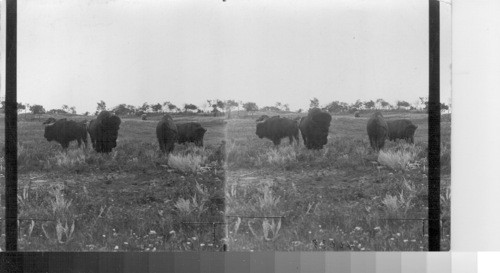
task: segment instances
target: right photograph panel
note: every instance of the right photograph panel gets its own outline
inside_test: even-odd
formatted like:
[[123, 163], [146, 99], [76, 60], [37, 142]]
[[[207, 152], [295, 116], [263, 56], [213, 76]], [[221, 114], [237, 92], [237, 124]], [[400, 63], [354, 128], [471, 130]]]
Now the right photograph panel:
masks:
[[[229, 251], [428, 251], [428, 156], [429, 36], [429, 1], [335, 1], [326, 3], [274, 5], [268, 4], [229, 6], [223, 17], [225, 37], [228, 47], [223, 58], [232, 75], [224, 80], [226, 87], [234, 90], [231, 100], [236, 105], [228, 115], [226, 127], [226, 147], [227, 159], [225, 189], [226, 241]], [[441, 250], [446, 251], [450, 248], [451, 94], [451, 8], [449, 3], [441, 2], [441, 30]]]

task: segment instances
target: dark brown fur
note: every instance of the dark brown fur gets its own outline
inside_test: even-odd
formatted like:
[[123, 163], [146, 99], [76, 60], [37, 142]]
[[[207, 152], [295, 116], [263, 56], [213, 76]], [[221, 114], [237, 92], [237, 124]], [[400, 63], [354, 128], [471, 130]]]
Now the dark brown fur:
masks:
[[203, 142], [204, 134], [205, 134], [207, 130], [200, 125], [202, 124], [195, 122], [188, 122], [190, 123], [185, 123], [177, 124], [178, 138], [178, 143], [180, 144], [188, 142], [193, 142], [197, 146], [203, 146]]
[[101, 153], [107, 153], [111, 152], [113, 148], [115, 148], [117, 144], [116, 141], [117, 140], [119, 127], [121, 123], [121, 119], [117, 116], [107, 111], [102, 111], [97, 117], [96, 119], [91, 120], [87, 128], [91, 138], [92, 145], [96, 152]]
[[82, 141], [87, 148], [87, 133], [84, 125], [82, 129], [82, 122], [77, 122], [72, 120], [62, 119], [57, 120], [53, 118], [49, 118], [44, 124], [48, 124], [45, 127], [44, 137], [49, 141], [53, 140], [61, 144], [64, 150], [68, 148], [70, 142], [76, 140], [78, 143], [78, 147], [82, 147], [81, 146]]
[[260, 138], [266, 138], [271, 140], [275, 145], [279, 145], [281, 143], [281, 139], [288, 137], [289, 139], [289, 143], [293, 145], [293, 140], [294, 138], [298, 144], [299, 139], [298, 126], [296, 121], [286, 118], [282, 118], [278, 116], [273, 116], [275, 117], [268, 118], [261, 122], [258, 122], [256, 128], [256, 135]]
[[389, 140], [394, 141], [398, 139], [403, 139], [410, 143], [414, 144], [414, 136], [415, 132], [418, 127], [419, 126], [414, 125], [410, 120], [406, 119], [401, 119], [397, 120], [393, 120], [387, 121], [388, 129], [388, 136]]
[[167, 114], [165, 114], [158, 124], [156, 128], [156, 133], [160, 148], [161, 152], [165, 154], [169, 154], [174, 148], [176, 140], [177, 142], [178, 134], [177, 127], [174, 122], [171, 116]]
[[308, 116], [301, 118], [299, 125], [304, 144], [308, 149], [321, 149], [327, 144], [329, 129], [332, 118], [330, 114], [321, 110], [317, 108], [309, 110]]
[[388, 127], [387, 123], [384, 118], [380, 112], [375, 112], [372, 116], [368, 121], [367, 126], [367, 131], [371, 147], [376, 151], [378, 151], [384, 147], [385, 141], [388, 136]]

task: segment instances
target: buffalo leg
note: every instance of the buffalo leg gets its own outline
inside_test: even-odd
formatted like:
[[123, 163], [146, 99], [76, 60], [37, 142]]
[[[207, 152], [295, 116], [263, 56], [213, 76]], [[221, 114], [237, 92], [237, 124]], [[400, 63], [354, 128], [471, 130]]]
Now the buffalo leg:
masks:
[[273, 141], [274, 145], [278, 146], [279, 144], [280, 146], [281, 139], [274, 139]]

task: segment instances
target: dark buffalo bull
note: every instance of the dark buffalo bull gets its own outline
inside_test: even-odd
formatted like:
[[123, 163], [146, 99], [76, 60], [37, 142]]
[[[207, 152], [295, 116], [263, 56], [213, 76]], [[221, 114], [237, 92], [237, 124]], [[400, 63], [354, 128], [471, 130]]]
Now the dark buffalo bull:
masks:
[[174, 148], [175, 142], [177, 141], [178, 135], [177, 127], [174, 122], [171, 116], [167, 114], [165, 114], [158, 124], [156, 128], [156, 134], [161, 152], [165, 154], [169, 154]]
[[95, 151], [99, 153], [108, 153], [112, 151], [112, 149], [116, 147], [116, 139], [117, 141], [119, 127], [121, 123], [121, 119], [117, 116], [107, 111], [102, 111], [97, 117], [96, 119], [91, 120], [87, 128], [91, 139], [92, 145]]
[[190, 123], [185, 123], [177, 124], [178, 140], [177, 140], [179, 144], [182, 144], [187, 142], [191, 142], [195, 143], [196, 146], [202, 147], [203, 145], [203, 141], [204, 135], [207, 130], [201, 126], [201, 124], [194, 122], [188, 122]]
[[410, 120], [406, 119], [398, 119], [400, 120], [395, 120], [387, 121], [388, 129], [388, 136], [389, 140], [394, 141], [397, 139], [403, 139], [410, 143], [414, 144], [414, 136], [415, 132], [418, 127], [419, 126], [414, 125]]
[[384, 118], [380, 112], [375, 112], [372, 116], [368, 121], [367, 126], [367, 131], [371, 147], [376, 151], [382, 149], [385, 143], [385, 141], [388, 136], [388, 127], [387, 123]]
[[299, 133], [297, 121], [291, 119], [285, 118], [278, 116], [274, 116], [269, 118], [264, 118], [260, 121], [257, 122], [256, 133], [259, 138], [267, 138], [271, 140], [275, 145], [279, 145], [282, 139], [288, 137], [289, 139], [289, 143], [293, 145], [293, 139], [295, 139], [298, 145], [299, 141]]
[[70, 142], [76, 140], [78, 143], [78, 147], [82, 147], [81, 146], [82, 141], [87, 148], [87, 135], [85, 123], [87, 121], [81, 122], [77, 122], [72, 120], [62, 119], [57, 120], [53, 118], [49, 118], [48, 120], [44, 122], [45, 128], [44, 137], [49, 141], [55, 141], [61, 144], [64, 150], [68, 148]]
[[299, 125], [304, 144], [308, 149], [322, 149], [325, 144], [326, 146], [329, 130], [329, 129], [332, 118], [330, 114], [321, 110], [317, 108], [314, 108], [309, 111], [308, 116], [302, 117]]

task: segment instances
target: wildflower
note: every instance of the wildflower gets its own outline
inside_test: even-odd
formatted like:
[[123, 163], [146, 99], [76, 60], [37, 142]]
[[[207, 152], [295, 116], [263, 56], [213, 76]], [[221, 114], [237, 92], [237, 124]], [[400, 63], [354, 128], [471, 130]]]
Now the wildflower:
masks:
[[403, 242], [406, 243], [409, 241], [406, 239], [404, 239]]
[[114, 249], [117, 250], [120, 248], [117, 246], [116, 245]]
[[188, 245], [192, 243], [191, 242], [187, 242]]
[[395, 239], [391, 237], [390, 240], [392, 241], [396, 240]]
[[401, 236], [401, 234], [399, 233], [395, 234], [398, 236]]
[[104, 238], [107, 236], [104, 234], [101, 236]]
[[329, 238], [330, 241], [334, 241], [334, 239], [333, 238]]
[[378, 226], [373, 229], [379, 231], [382, 229]]
[[192, 240], [197, 240], [197, 237], [192, 237]]
[[361, 251], [364, 251], [365, 249], [366, 248], [361, 248]]
[[128, 242], [124, 242], [125, 245], [128, 245]]
[[310, 231], [307, 233], [311, 234], [313, 232]]
[[156, 251], [156, 247], [155, 246], [152, 250], [152, 251]]
[[410, 241], [412, 242], [416, 242], [416, 240], [414, 239], [412, 240]]
[[323, 226], [319, 225], [319, 229], [320, 228]]
[[148, 233], [151, 235], [156, 235], [157, 234], [156, 231], [152, 230]]
[[360, 227], [355, 227], [355, 230], [358, 231], [362, 230], [362, 228]]
[[202, 247], [206, 245], [203, 243], [200, 244], [201, 248]]
[[172, 230], [168, 233], [171, 234], [175, 234], [175, 232], [176, 231]]

